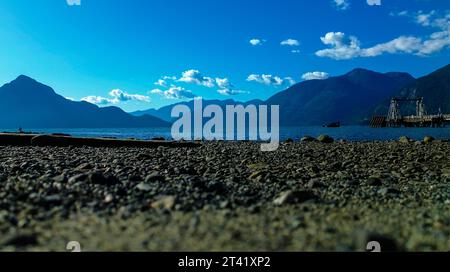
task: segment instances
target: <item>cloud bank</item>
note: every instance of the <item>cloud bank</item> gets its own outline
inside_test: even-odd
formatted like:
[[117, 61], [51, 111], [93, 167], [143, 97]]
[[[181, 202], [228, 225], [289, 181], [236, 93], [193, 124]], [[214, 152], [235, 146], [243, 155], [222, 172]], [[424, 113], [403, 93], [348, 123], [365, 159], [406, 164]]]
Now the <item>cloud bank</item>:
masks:
[[136, 94], [129, 94], [119, 89], [113, 89], [109, 94], [112, 98], [108, 98], [99, 96], [88, 96], [81, 99], [81, 101], [83, 101], [98, 105], [117, 104], [121, 102], [131, 101], [132, 100], [144, 102], [150, 102], [150, 98], [147, 96]]
[[321, 80], [329, 78], [330, 75], [329, 74], [325, 72], [316, 71], [314, 72], [309, 72], [302, 75], [302, 79], [306, 81], [309, 80]]
[[190, 94], [186, 93], [184, 89], [182, 90], [178, 87], [173, 84], [169, 84], [172, 82], [181, 82], [189, 84], [194, 84], [205, 87], [210, 88], [218, 88], [217, 92], [223, 95], [235, 95], [244, 93], [248, 93], [247, 92], [235, 89], [234, 85], [230, 81], [228, 78], [222, 78], [216, 77], [216, 78], [205, 76], [198, 70], [192, 69], [186, 71], [182, 73], [182, 77], [178, 79], [173, 76], [166, 76], [158, 80], [155, 85], [162, 87], [166, 87], [170, 85], [172, 87], [165, 91], [158, 89], [154, 90], [153, 94], [161, 94], [167, 98], [170, 99], [192, 98]]
[[182, 73], [182, 77], [177, 81], [181, 82], [190, 83], [194, 83], [198, 85], [200, 85], [211, 88], [215, 86], [214, 79], [210, 77], [206, 77], [201, 74], [198, 70], [189, 70]]
[[300, 42], [298, 40], [294, 39], [289, 39], [282, 41], [280, 44], [284, 46], [299, 46], [300, 44]]
[[350, 4], [349, 4], [348, 0], [333, 0], [333, 3], [338, 10], [345, 10], [349, 8]]
[[320, 50], [315, 53], [318, 57], [326, 57], [340, 60], [351, 59], [357, 57], [373, 57], [385, 54], [395, 54], [402, 53], [411, 54], [419, 56], [426, 56], [450, 47], [450, 11], [446, 11], [443, 15], [433, 10], [427, 13], [422, 11], [414, 13], [404, 11], [391, 15], [398, 16], [407, 16], [413, 18], [414, 22], [422, 26], [437, 29], [437, 31], [425, 37], [407, 36], [401, 36], [387, 42], [378, 44], [367, 48], [361, 48], [359, 39], [354, 36], [348, 36], [342, 32], [329, 32], [320, 39], [325, 45], [329, 45], [331, 48]]
[[248, 42], [253, 46], [257, 46], [262, 45], [265, 41], [266, 40], [256, 39], [252, 39]]
[[248, 76], [247, 81], [251, 82], [255, 82], [269, 86], [290, 86], [296, 83], [294, 79], [290, 77], [281, 78], [281, 77], [268, 74], [264, 74], [260, 75], [256, 74], [252, 74]]
[[166, 98], [167, 99], [184, 99], [193, 98], [196, 96], [189, 90], [184, 89], [186, 88], [175, 86], [173, 86], [166, 90], [156, 89], [154, 89], [149, 92], [152, 94], [157, 94], [162, 96]]
[[81, 0], [66, 0], [67, 4], [70, 6], [80, 6], [81, 4]]
[[371, 6], [380, 6], [381, 4], [381, 0], [367, 0], [367, 4]]

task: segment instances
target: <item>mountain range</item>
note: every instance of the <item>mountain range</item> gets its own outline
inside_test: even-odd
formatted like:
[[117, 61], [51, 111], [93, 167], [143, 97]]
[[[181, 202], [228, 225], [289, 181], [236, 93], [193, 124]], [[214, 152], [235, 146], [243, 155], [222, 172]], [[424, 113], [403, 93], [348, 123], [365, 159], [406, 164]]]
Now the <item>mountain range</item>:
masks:
[[[176, 105], [185, 105], [189, 107], [194, 112], [194, 100], [189, 100], [191, 101], [177, 103], [172, 105], [165, 106], [159, 109], [148, 109], [150, 110], [132, 112], [131, 114], [137, 116], [151, 115], [159, 118], [168, 122], [172, 122], [175, 121], [171, 117], [171, 112], [172, 108]], [[241, 105], [245, 106], [250, 105], [255, 105], [257, 106], [264, 102], [258, 99], [252, 100], [245, 102], [239, 102], [231, 99], [223, 100], [208, 100], [202, 99], [202, 104], [203, 108], [204, 108], [210, 105], [217, 105], [221, 107], [224, 112], [227, 105]]]
[[329, 122], [334, 122], [338, 121], [345, 124], [352, 124], [360, 122], [367, 116], [369, 108], [380, 103], [388, 97], [392, 96], [402, 87], [414, 81], [413, 77], [406, 73], [388, 73], [384, 74], [362, 69], [356, 69], [344, 75], [323, 80], [312, 80], [299, 83], [286, 90], [274, 95], [265, 102], [270, 105], [280, 105], [280, 123], [283, 125], [318, 125]]
[[[394, 96], [400, 98], [418, 98], [423, 97], [426, 109], [429, 114], [438, 114], [440, 109], [444, 113], [450, 113], [450, 64], [435, 71], [408, 84], [396, 92]], [[404, 103], [399, 106], [403, 115], [415, 114], [415, 103]], [[372, 111], [379, 115], [383, 115], [387, 113], [389, 104], [389, 100], [387, 99], [381, 104], [376, 106]]]
[[[280, 125], [320, 125], [331, 122], [339, 121], [344, 124], [358, 124], [368, 120], [373, 114], [386, 114], [391, 97], [408, 98], [424, 97], [425, 104], [429, 113], [433, 114], [439, 111], [450, 114], [450, 65], [446, 65], [426, 76], [416, 79], [407, 73], [394, 72], [386, 73], [380, 73], [364, 69], [355, 69], [343, 75], [322, 80], [309, 80], [294, 85], [287, 89], [276, 94], [265, 101], [255, 100], [244, 102], [237, 102], [231, 99], [225, 100], [203, 100], [203, 107], [212, 104], [219, 105], [224, 109], [226, 105], [240, 104], [245, 106], [251, 104], [280, 105]], [[97, 128], [120, 127], [124, 128], [139, 127], [160, 127], [169, 126], [173, 120], [170, 115], [174, 105], [184, 104], [193, 110], [193, 101], [182, 102], [155, 109], [127, 113], [117, 107], [101, 107], [85, 102], [78, 102], [69, 100], [57, 94], [53, 89], [30, 78], [22, 75], [13, 81], [0, 87], [0, 128]], [[415, 105], [402, 105], [402, 111], [411, 111]]]
[[23, 75], [14, 80], [0, 87], [0, 128], [16, 129], [20, 127], [27, 128], [114, 128], [141, 127], [160, 127], [169, 126], [170, 124], [158, 118], [148, 115], [138, 117], [127, 113], [117, 107], [105, 107], [101, 108], [97, 106], [83, 101], [79, 102], [69, 100], [59, 95], [50, 87], [40, 83], [33, 79]]
[[[311, 80], [298, 83], [283, 91], [276, 94], [265, 101], [257, 100], [245, 102], [237, 102], [233, 100], [203, 100], [203, 105], [217, 104], [223, 108], [227, 105], [239, 104], [246, 105], [251, 104], [280, 105], [280, 123], [285, 126], [308, 125], [318, 125], [338, 121], [344, 124], [364, 124], [375, 114], [386, 115], [391, 97], [406, 98], [423, 97], [429, 113], [437, 113], [440, 107], [443, 112], [450, 113], [450, 65], [447, 65], [428, 75], [417, 79], [407, 73], [397, 72], [380, 73], [361, 68], [355, 69], [343, 75], [322, 80]], [[132, 112], [133, 115], [140, 116], [147, 114], [155, 116], [167, 121], [172, 121], [170, 114], [172, 107], [179, 104], [188, 105], [192, 110], [193, 101], [174, 104], [157, 109], [151, 109], [144, 111]], [[406, 104], [401, 107], [402, 112], [410, 111], [416, 105]]]

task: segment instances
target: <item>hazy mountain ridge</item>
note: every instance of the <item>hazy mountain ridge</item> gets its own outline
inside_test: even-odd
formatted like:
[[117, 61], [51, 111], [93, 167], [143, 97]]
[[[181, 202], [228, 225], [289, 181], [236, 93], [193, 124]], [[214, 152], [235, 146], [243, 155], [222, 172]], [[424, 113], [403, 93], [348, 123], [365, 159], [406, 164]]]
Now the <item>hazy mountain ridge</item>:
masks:
[[329, 122], [339, 121], [345, 124], [352, 124], [359, 123], [365, 116], [368, 109], [379, 103], [392, 95], [400, 88], [406, 84], [411, 82], [415, 79], [407, 73], [392, 73], [384, 74], [362, 69], [355, 69], [344, 75], [330, 78], [325, 80], [315, 80], [302, 82], [295, 85], [286, 90], [275, 95], [266, 101], [267, 104], [279, 104], [281, 109], [280, 116], [280, 122], [284, 125], [318, 125]]
[[50, 87], [40, 83], [35, 80], [23, 75], [21, 75], [15, 80], [0, 87], [0, 127], [5, 128], [17, 128], [21, 127], [28, 128], [92, 128], [121, 127], [152, 127], [169, 126], [168, 123], [152, 116], [135, 117], [125, 112], [121, 109], [117, 107], [109, 107], [101, 108], [95, 105], [85, 102], [77, 102], [69, 100], [59, 95]]
[[[205, 100], [204, 105], [213, 104], [219, 104], [223, 109], [226, 104], [238, 104], [247, 105], [252, 103], [257, 104], [280, 105], [280, 119], [281, 125], [320, 125], [327, 122], [340, 121], [344, 123], [351, 124], [359, 123], [368, 116], [368, 111], [385, 99], [391, 96], [402, 87], [414, 81], [413, 77], [407, 73], [391, 72], [383, 74], [363, 69], [355, 69], [344, 75], [323, 80], [311, 80], [298, 83], [283, 91], [276, 94], [265, 101], [260, 100], [244, 102], [236, 102], [230, 99], [222, 101], [216, 100]], [[182, 102], [156, 109], [131, 113], [135, 115], [150, 114], [167, 121], [171, 121], [170, 112], [174, 105], [183, 104], [188, 104], [192, 110], [192, 101], [187, 102]]]
[[[418, 79], [414, 79], [410, 74], [397, 72], [379, 73], [364, 69], [355, 69], [344, 75], [321, 80], [313, 80], [300, 82], [274, 95], [265, 101], [255, 100], [244, 102], [238, 102], [232, 99], [222, 100], [202, 100], [204, 107], [212, 104], [219, 105], [224, 111], [226, 105], [280, 105], [280, 125], [320, 125], [328, 122], [339, 121], [344, 124], [357, 124], [369, 119], [373, 114], [386, 114], [390, 99], [394, 97], [407, 98], [424, 97], [426, 106], [429, 113], [434, 114], [438, 112], [439, 108], [445, 113], [450, 113], [450, 64]], [[133, 112], [129, 114], [117, 107], [101, 107], [85, 102], [77, 102], [69, 100], [57, 94], [53, 89], [26, 76], [19, 76], [17, 79], [0, 87], [0, 128], [64, 128], [153, 127], [170, 126], [172, 108], [176, 105], [187, 105], [192, 111], [194, 107], [193, 100], [177, 103], [160, 108]], [[402, 105], [402, 111], [406, 112], [414, 110], [414, 105]]]
[[[194, 99], [186, 102], [181, 102], [165, 106], [159, 109], [152, 109], [141, 111], [131, 112], [132, 115], [138, 116], [142, 116], [146, 114], [155, 116], [161, 119], [170, 122], [174, 120], [171, 117], [171, 112], [173, 107], [177, 105], [185, 105], [189, 107], [194, 112]], [[239, 102], [232, 99], [222, 100], [210, 100], [202, 99], [202, 103], [203, 109], [209, 105], [217, 105], [221, 107], [225, 111], [226, 105], [241, 105], [245, 106], [250, 105], [260, 105], [264, 101], [256, 99], [245, 102]]]

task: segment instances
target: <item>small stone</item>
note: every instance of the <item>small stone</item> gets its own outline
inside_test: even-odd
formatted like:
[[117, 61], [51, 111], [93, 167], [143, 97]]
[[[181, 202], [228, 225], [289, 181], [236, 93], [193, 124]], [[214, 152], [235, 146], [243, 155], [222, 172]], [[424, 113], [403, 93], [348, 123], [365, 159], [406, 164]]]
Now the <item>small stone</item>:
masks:
[[317, 139], [319, 142], [324, 143], [333, 143], [334, 141], [335, 140], [331, 137], [327, 135], [320, 135]]
[[138, 190], [142, 191], [147, 192], [152, 190], [152, 186], [148, 185], [150, 184], [143, 183], [139, 183], [136, 187]]
[[148, 160], [152, 158], [151, 155], [147, 154], [139, 154], [137, 157], [137, 158], [139, 161], [143, 161]]
[[53, 181], [59, 183], [63, 183], [67, 181], [68, 180], [66, 175], [62, 174], [63, 175], [59, 175], [53, 178]]
[[360, 184], [359, 181], [355, 180], [349, 180], [348, 182], [347, 180], [347, 185], [352, 186], [356, 186]]
[[106, 177], [103, 173], [99, 172], [93, 172], [88, 174], [87, 179], [90, 183], [102, 185], [113, 185], [119, 183], [118, 179], [112, 175], [106, 175]]
[[311, 189], [322, 188], [326, 187], [326, 185], [324, 183], [319, 180], [321, 179], [313, 179], [308, 182], [307, 187]]
[[450, 168], [445, 168], [440, 172], [442, 172], [442, 176], [443, 178], [450, 179]]
[[367, 184], [371, 186], [381, 186], [382, 184], [382, 182], [380, 178], [376, 177], [369, 177], [367, 181]]
[[110, 203], [112, 202], [114, 198], [112, 194], [109, 194], [105, 196], [104, 203]]
[[88, 181], [95, 184], [104, 184], [106, 183], [106, 179], [103, 175], [102, 173], [98, 172], [95, 172], [88, 174]]
[[301, 138], [301, 142], [314, 142], [318, 140], [310, 136], [305, 136]]
[[219, 195], [225, 193], [226, 191], [226, 187], [224, 183], [220, 181], [212, 180], [214, 181], [209, 181], [206, 185], [205, 190], [209, 192], [213, 192]]
[[255, 163], [257, 164], [252, 164], [248, 165], [248, 168], [255, 170], [258, 170], [265, 169], [269, 166], [267, 164], [263, 163]]
[[162, 196], [157, 200], [151, 203], [150, 205], [153, 209], [157, 209], [159, 210], [163, 209], [170, 210], [174, 207], [176, 199], [174, 196]]
[[222, 210], [223, 209], [228, 208], [230, 204], [231, 203], [227, 200], [223, 201], [219, 204], [219, 206]]
[[409, 137], [405, 136], [403, 136], [399, 138], [399, 142], [402, 143], [410, 143], [412, 141]]
[[249, 177], [250, 180], [254, 180], [258, 181], [261, 180], [265, 173], [264, 171], [256, 171], [252, 173]]
[[378, 193], [379, 193], [384, 196], [390, 195], [394, 195], [395, 196], [400, 194], [402, 193], [398, 190], [394, 188], [386, 187], [388, 188], [383, 188], [378, 191]]
[[139, 175], [133, 174], [135, 175], [130, 175], [128, 178], [128, 180], [136, 182], [141, 181], [143, 180], [141, 176]]
[[89, 163], [84, 163], [75, 168], [76, 171], [81, 171], [93, 169], [93, 166]]
[[49, 195], [51, 196], [47, 196], [44, 198], [44, 202], [47, 204], [52, 205], [58, 205], [62, 203], [62, 197], [59, 195]]
[[425, 136], [423, 142], [426, 144], [433, 143], [431, 142], [435, 141], [435, 138], [431, 136]]
[[335, 171], [336, 171], [342, 168], [342, 163], [340, 162], [334, 162], [330, 164], [329, 167], [329, 168], [334, 170]]
[[293, 191], [289, 190], [289, 191], [282, 192], [273, 202], [273, 204], [277, 205], [292, 204], [296, 204], [305, 202], [310, 200], [314, 200], [318, 198], [317, 197], [313, 192], [309, 191], [303, 191], [305, 190], [299, 191]]
[[146, 176], [145, 181], [146, 182], [150, 182], [163, 181], [164, 179], [164, 177], [159, 173], [161, 172], [155, 171], [152, 172], [148, 175]]
[[78, 174], [80, 175], [76, 175], [69, 178], [68, 182], [70, 183], [74, 183], [82, 181], [86, 181], [88, 179], [88, 175], [86, 174]]

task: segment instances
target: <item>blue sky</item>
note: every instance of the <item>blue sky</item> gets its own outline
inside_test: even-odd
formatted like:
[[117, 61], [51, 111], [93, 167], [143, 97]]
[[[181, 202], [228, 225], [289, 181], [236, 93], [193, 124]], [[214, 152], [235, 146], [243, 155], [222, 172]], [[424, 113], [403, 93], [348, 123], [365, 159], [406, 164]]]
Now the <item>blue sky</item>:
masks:
[[234, 99], [244, 101], [256, 98], [265, 99], [294, 83], [309, 79], [340, 75], [358, 66], [382, 72], [405, 71], [417, 77], [428, 73], [450, 62], [450, 2], [438, 0], [370, 0], [371, 6], [364, 0], [244, 0], [238, 1], [212, 0], [150, 0], [43, 0], [39, 1], [19, 0], [1, 0], [0, 8], [0, 84], [8, 82], [23, 73], [54, 88], [58, 93], [76, 100], [84, 99], [102, 105], [115, 105], [129, 111], [159, 107], [196, 96], [212, 99]]

